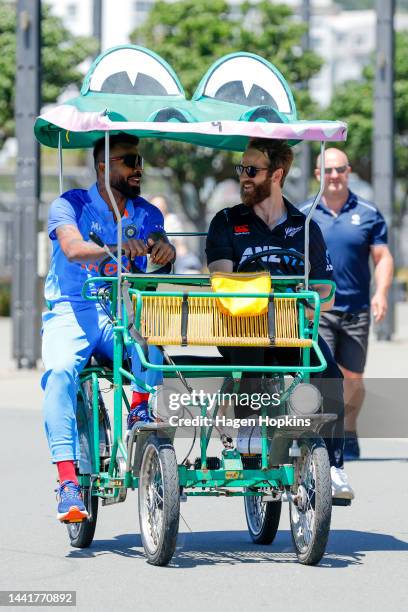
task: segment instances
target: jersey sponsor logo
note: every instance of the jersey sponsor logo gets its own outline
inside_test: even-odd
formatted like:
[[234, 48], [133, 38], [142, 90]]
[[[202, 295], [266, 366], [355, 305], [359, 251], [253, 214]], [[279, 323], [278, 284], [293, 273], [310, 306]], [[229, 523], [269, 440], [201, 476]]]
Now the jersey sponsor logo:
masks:
[[101, 226], [98, 222], [94, 221], [92, 221], [91, 227], [91, 231], [96, 232], [101, 232], [102, 230]]
[[94, 272], [98, 273], [99, 269], [99, 267], [97, 263], [92, 263], [88, 264], [81, 264], [81, 269], [86, 270], [89, 272], [95, 271]]
[[251, 256], [264, 251], [268, 251], [272, 250], [276, 251], [276, 254], [274, 253], [264, 256], [260, 259], [265, 263], [279, 263], [283, 261], [292, 265], [304, 266], [304, 263], [297, 258], [293, 257], [293, 258], [288, 255], [283, 256], [279, 255], [280, 248], [275, 246], [266, 245], [264, 246], [249, 247], [242, 253], [239, 265], [245, 261]]
[[250, 233], [248, 224], [243, 224], [241, 225], [235, 225], [234, 228], [234, 235], [246, 235]]
[[285, 238], [291, 237], [289, 238], [291, 238], [302, 229], [302, 226], [297, 226], [299, 227], [286, 227], [285, 230]]
[[[102, 274], [106, 276], [116, 276], [118, 271], [117, 263], [111, 260], [107, 260], [101, 268], [99, 263], [81, 264], [81, 269], [85, 270], [90, 273]], [[126, 270], [131, 272], [130, 263], [126, 257], [122, 257], [122, 263]]]
[[361, 223], [361, 218], [359, 214], [356, 213], [351, 216], [351, 224], [356, 225], [360, 225]]

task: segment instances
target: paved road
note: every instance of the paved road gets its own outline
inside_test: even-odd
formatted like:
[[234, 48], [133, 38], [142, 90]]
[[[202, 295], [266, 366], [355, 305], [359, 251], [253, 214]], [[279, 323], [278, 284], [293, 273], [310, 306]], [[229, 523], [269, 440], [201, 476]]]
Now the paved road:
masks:
[[[180, 610], [209, 608], [213, 610], [248, 609], [327, 610], [405, 610], [407, 597], [408, 552], [407, 491], [408, 439], [362, 440], [363, 460], [347, 464], [347, 471], [358, 496], [351, 508], [334, 508], [331, 533], [326, 554], [319, 567], [304, 567], [297, 562], [290, 539], [288, 509], [285, 505], [279, 533], [272, 547], [263, 547], [252, 544], [247, 534], [242, 501], [238, 499], [191, 499], [183, 505], [177, 553], [168, 569], [151, 567], [145, 562], [139, 534], [136, 493], [130, 493], [125, 504], [101, 509], [93, 546], [87, 550], [70, 549], [66, 532], [55, 520], [55, 500], [52, 490], [55, 480], [54, 468], [50, 465], [43, 430], [38, 387], [39, 373], [14, 371], [2, 345], [0, 352], [0, 407], [2, 439], [1, 455], [3, 470], [0, 518], [0, 589], [76, 590], [78, 610], [119, 610]], [[368, 373], [372, 376], [405, 376], [408, 335], [405, 329], [392, 344], [372, 342]], [[9, 328], [8, 320], [0, 320], [0, 336], [6, 341]]]

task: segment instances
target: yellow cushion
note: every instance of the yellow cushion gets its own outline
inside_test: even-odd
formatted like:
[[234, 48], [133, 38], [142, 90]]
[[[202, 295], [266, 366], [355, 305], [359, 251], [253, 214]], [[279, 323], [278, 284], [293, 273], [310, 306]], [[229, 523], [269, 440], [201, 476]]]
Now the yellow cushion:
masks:
[[[270, 293], [272, 287], [271, 278], [269, 272], [242, 273], [234, 273], [214, 272], [211, 276], [211, 285], [214, 292], [249, 293]], [[222, 297], [216, 299], [221, 312], [228, 315], [237, 316], [258, 316], [265, 313], [268, 307], [268, 298], [250, 297], [246, 298], [230, 297], [232, 298]]]

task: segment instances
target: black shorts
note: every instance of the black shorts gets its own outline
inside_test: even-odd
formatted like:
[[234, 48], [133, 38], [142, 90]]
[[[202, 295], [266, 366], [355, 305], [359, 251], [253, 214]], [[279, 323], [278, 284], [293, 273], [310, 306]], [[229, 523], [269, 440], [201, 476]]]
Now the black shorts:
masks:
[[365, 366], [367, 354], [369, 330], [370, 324], [370, 311], [364, 311], [353, 313], [351, 321], [344, 317], [344, 313], [331, 311], [321, 313], [319, 328], [319, 333], [325, 340], [329, 346], [337, 363], [350, 371], [363, 374]]

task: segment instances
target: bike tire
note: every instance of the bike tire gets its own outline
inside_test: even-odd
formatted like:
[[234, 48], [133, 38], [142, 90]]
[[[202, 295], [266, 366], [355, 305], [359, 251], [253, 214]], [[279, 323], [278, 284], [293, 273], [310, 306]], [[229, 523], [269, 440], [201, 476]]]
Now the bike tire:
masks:
[[143, 452], [139, 479], [138, 494], [138, 506], [141, 537], [148, 563], [158, 566], [164, 566], [169, 563], [175, 551], [179, 525], [180, 503], [180, 493], [177, 461], [173, 445], [168, 439], [160, 439], [153, 433], [147, 440]]
[[78, 523], [71, 523], [67, 524], [67, 528], [71, 546], [78, 548], [86, 548], [90, 546], [94, 537], [96, 527], [98, 512], [98, 496], [90, 496], [89, 489], [85, 489], [81, 492], [83, 493], [84, 503], [90, 514], [91, 518]]
[[270, 545], [274, 540], [278, 531], [281, 513], [282, 501], [262, 502], [258, 496], [245, 496], [244, 501], [246, 520], [249, 534], [254, 543], [264, 545]]
[[313, 565], [318, 564], [325, 552], [330, 529], [332, 506], [332, 498], [330, 466], [327, 450], [322, 439], [316, 438], [314, 439], [303, 439], [299, 441], [301, 456], [295, 460], [295, 472], [297, 476], [297, 494], [300, 490], [304, 491], [305, 502], [299, 507], [291, 499], [290, 504], [290, 519], [292, 539], [298, 559], [303, 565]]

